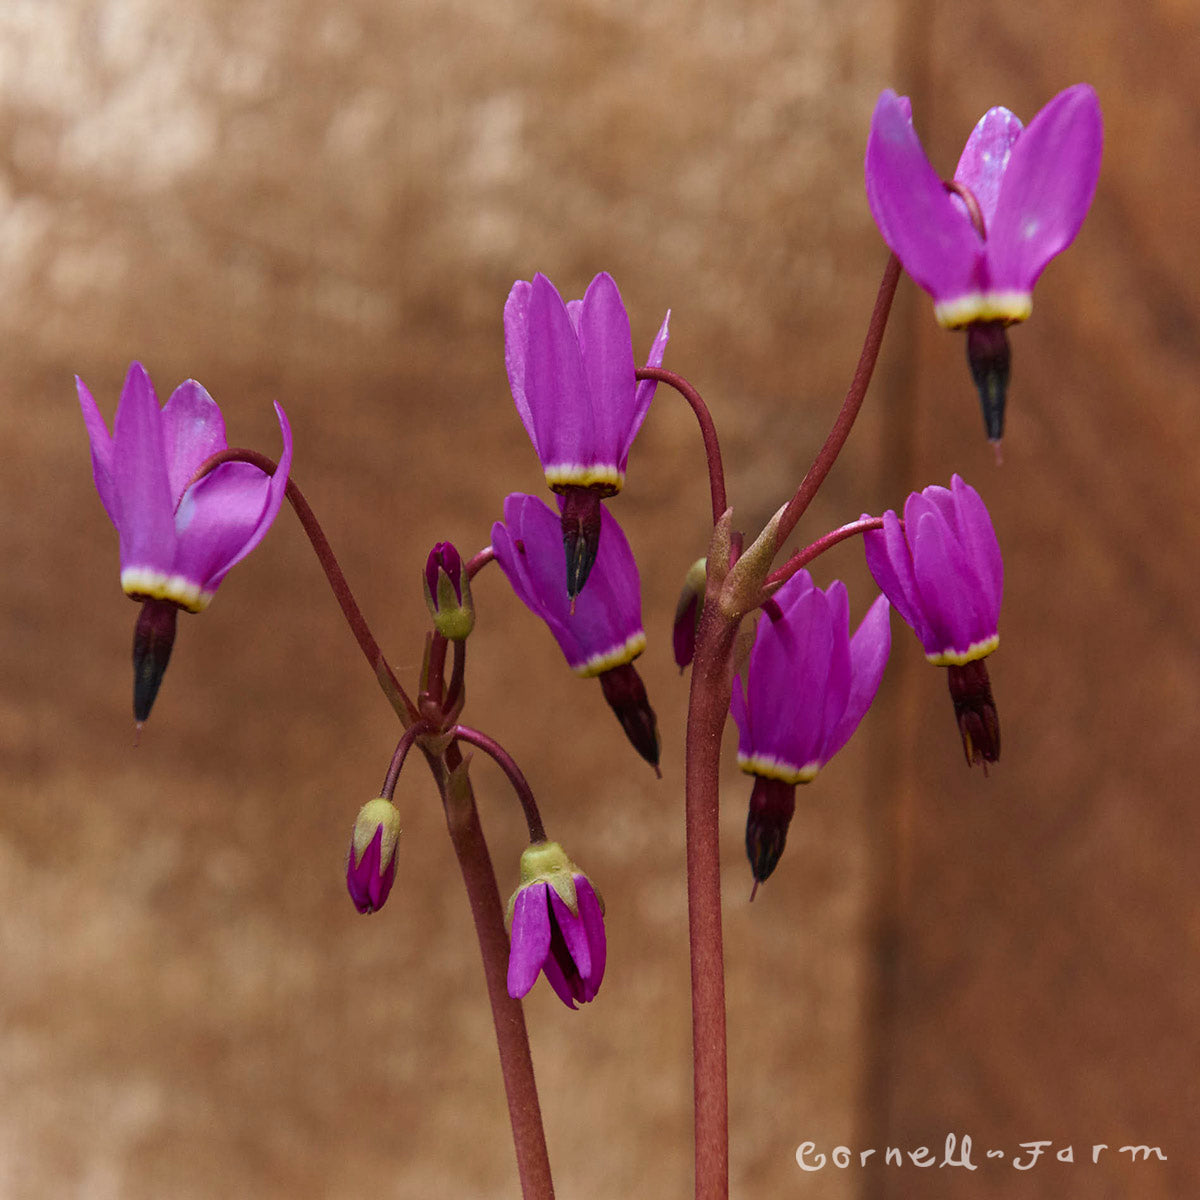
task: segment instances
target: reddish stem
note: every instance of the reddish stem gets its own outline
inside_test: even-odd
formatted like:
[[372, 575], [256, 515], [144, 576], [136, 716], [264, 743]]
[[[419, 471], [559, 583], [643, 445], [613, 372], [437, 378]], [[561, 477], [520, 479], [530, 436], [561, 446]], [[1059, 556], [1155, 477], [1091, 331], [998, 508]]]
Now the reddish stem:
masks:
[[[418, 718], [418, 711], [400, 684], [382, 652], [353, 595], [328, 540], [315, 515], [293, 478], [289, 476], [286, 486], [286, 494], [309, 540], [347, 621], [382, 690], [403, 724], [407, 725]], [[247, 462], [268, 474], [274, 474], [278, 463], [259, 452], [238, 448], [230, 448], [215, 454], [205, 461], [192, 477], [192, 484], [224, 462]]]
[[719, 772], [721, 741], [732, 687], [732, 653], [737, 623], [730, 624], [720, 613], [719, 604], [710, 601], [703, 606], [692, 670], [686, 744], [686, 843], [692, 988], [694, 1081], [695, 1190], [696, 1200], [728, 1200], [728, 1107], [726, 1025], [720, 886], [719, 824]]
[[899, 261], [894, 254], [890, 254], [877, 295], [867, 332], [854, 375], [838, 416], [822, 447], [783, 514], [778, 527], [776, 546], [782, 546], [824, 481], [846, 442], [860, 409], [874, 370], [901, 269]]
[[479, 748], [492, 758], [507, 776], [519, 799], [525, 816], [531, 842], [546, 841], [547, 837], [537, 804], [527, 780], [507, 751], [489, 736], [468, 726], [456, 725], [450, 732], [456, 738]]
[[668, 384], [682, 395], [692, 408], [700, 426], [708, 464], [712, 504], [713, 524], [717, 523], [727, 507], [725, 482], [719, 442], [716, 429], [706, 404], [696, 389], [684, 377], [663, 368], [643, 367], [636, 370], [638, 380], [654, 380]]
[[467, 562], [465, 567], [468, 578], [472, 579], [482, 568], [495, 559], [494, 548], [490, 545], [481, 550]]
[[765, 586], [772, 589], [784, 583], [798, 571], [834, 545], [855, 535], [882, 528], [883, 521], [882, 517], [867, 517], [835, 529], [794, 554], [783, 564], [769, 575], [765, 582]]

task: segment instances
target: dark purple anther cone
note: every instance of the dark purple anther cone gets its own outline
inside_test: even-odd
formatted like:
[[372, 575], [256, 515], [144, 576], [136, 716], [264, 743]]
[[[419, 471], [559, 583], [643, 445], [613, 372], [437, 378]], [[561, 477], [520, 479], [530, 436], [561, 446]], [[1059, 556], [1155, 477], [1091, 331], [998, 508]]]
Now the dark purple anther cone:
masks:
[[992, 443], [999, 443], [1003, 437], [1006, 395], [1010, 376], [1010, 350], [1005, 323], [1001, 321], [980, 321], [967, 326], [967, 355], [973, 379], [977, 388], [988, 438]]
[[1000, 751], [1000, 735], [998, 717], [990, 686], [990, 681], [985, 662], [980, 659], [961, 666], [953, 665], [948, 667], [948, 681], [968, 767], [980, 761], [986, 774], [987, 764], [998, 762]]
[[600, 488], [568, 486], [561, 489], [562, 502], [560, 519], [565, 556], [568, 595], [573, 599], [580, 594], [592, 569], [599, 547], [601, 524], [601, 500], [604, 493]]
[[133, 645], [134, 689], [134, 715], [139, 726], [148, 718], [168, 663], [176, 633], [178, 606], [170, 601], [149, 599], [143, 603], [135, 628]]
[[656, 716], [649, 703], [645, 687], [633, 664], [627, 663], [602, 673], [599, 677], [605, 698], [617, 717], [629, 741], [641, 756], [661, 775], [659, 768], [660, 747]]
[[751, 898], [759, 885], [771, 875], [778, 863], [786, 844], [787, 831], [795, 811], [795, 784], [762, 776], [756, 776], [749, 804], [746, 828], [746, 849], [755, 882]]

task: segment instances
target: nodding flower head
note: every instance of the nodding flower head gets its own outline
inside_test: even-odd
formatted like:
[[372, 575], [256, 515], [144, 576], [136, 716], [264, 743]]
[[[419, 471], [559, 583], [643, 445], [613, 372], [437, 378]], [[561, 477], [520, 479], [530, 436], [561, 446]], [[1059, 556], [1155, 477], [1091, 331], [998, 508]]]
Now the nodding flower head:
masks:
[[877, 584], [920, 639], [929, 662], [946, 668], [967, 764], [997, 762], [999, 755], [999, 725], [987, 668], [982, 660], [999, 645], [998, 622], [1003, 589], [1003, 567], [998, 542], [989, 514], [977, 492], [955, 474], [950, 489], [932, 486], [907, 497], [903, 525], [892, 510], [883, 515], [883, 529], [863, 535], [867, 564]]
[[851, 637], [847, 591], [839, 580], [823, 590], [815, 586], [806, 570], [799, 570], [765, 603], [745, 672], [735, 678], [730, 708], [739, 732], [738, 762], [742, 770], [757, 777], [748, 816], [745, 841], [756, 884], [766, 879], [774, 869], [783, 850], [794, 807], [794, 785], [809, 782], [851, 737], [875, 697], [890, 650], [889, 608], [885, 597], [879, 596]]
[[998, 444], [1002, 436], [1010, 359], [1005, 327], [1031, 315], [1033, 287], [1048, 262], [1073, 242], [1091, 205], [1098, 177], [1103, 141], [1102, 119], [1096, 94], [1088, 84], [1079, 84], [1056, 95], [1026, 127], [1008, 108], [994, 107], [982, 117], [968, 139], [950, 185], [945, 185], [926, 157], [913, 126], [910, 101], [890, 90], [881, 93], [872, 119], [865, 162], [867, 199], [883, 238], [913, 279], [933, 297], [936, 320], [948, 328], [968, 327], [968, 359], [979, 394], [989, 438]]
[[558, 996], [570, 1009], [594, 999], [603, 978], [606, 961], [606, 941], [602, 901], [588, 879], [567, 857], [559, 843], [537, 842], [528, 847], [521, 857], [521, 883], [507, 905], [511, 922], [511, 948], [507, 981], [509, 994], [518, 999], [527, 995], [542, 972]]
[[223, 463], [193, 484], [193, 476], [204, 461], [227, 446], [222, 412], [201, 385], [191, 380], [180, 385], [161, 409], [150, 378], [138, 362], [129, 367], [111, 434], [88, 387], [77, 377], [77, 391], [90, 442], [94, 480], [103, 505], [118, 532], [122, 589], [145, 606], [135, 639], [135, 714], [140, 722], [148, 715], [169, 654], [177, 609], [198, 613], [206, 608], [227, 572], [259, 544], [283, 502], [292, 455], [291, 431], [282, 408], [276, 403], [284, 449], [273, 475], [245, 462]]

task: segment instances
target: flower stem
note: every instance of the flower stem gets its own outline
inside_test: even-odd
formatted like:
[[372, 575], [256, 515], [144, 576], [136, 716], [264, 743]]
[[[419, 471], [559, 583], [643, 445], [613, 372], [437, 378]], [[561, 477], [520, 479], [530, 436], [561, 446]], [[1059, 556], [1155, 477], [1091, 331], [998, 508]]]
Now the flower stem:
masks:
[[525, 777], [509, 754], [491, 737], [468, 726], [456, 725], [449, 731], [455, 738], [473, 745], [484, 751], [505, 773], [517, 794], [524, 812], [531, 842], [546, 841], [547, 837], [533, 793]]
[[721, 740], [732, 687], [732, 652], [737, 625], [721, 615], [719, 605], [711, 600], [704, 605], [693, 662], [686, 744], [686, 842], [692, 986], [694, 1081], [695, 1191], [696, 1200], [726, 1200], [728, 1193], [728, 1110], [723, 949], [720, 888], [719, 833], [719, 771]]
[[856, 369], [839, 414], [822, 447], [783, 514], [778, 526], [776, 545], [780, 547], [790, 534], [824, 481], [845, 444], [862, 404], [873, 373], [901, 270], [899, 261], [894, 254], [890, 254], [881, 282]]
[[796, 572], [830, 548], [844, 540], [855, 535], [882, 528], [884, 520], [880, 517], [867, 517], [832, 530], [803, 549], [798, 551], [767, 577], [766, 586], [772, 590], [792, 577]]
[[442, 758], [427, 755], [441, 794], [449, 832], [466, 889], [482, 957], [509, 1112], [523, 1200], [554, 1200], [554, 1191], [522, 1004], [507, 994], [507, 969], [509, 945], [495, 873], [479, 819], [472, 788], [456, 745], [450, 745]]
[[[347, 621], [384, 694], [404, 725], [416, 720], [419, 714], [417, 709], [402, 687], [382, 652], [353, 595], [329, 542], [314, 513], [293, 478], [289, 477], [286, 487], [286, 494], [309, 540]], [[239, 448], [230, 448], [215, 454], [205, 461], [193, 476], [191, 482], [195, 482], [224, 462], [247, 462], [268, 474], [274, 474], [278, 464], [267, 456], [255, 451]]]
[[699, 423], [708, 463], [714, 526], [726, 509], [726, 490], [719, 442], [715, 426], [708, 408], [697, 390], [683, 377], [673, 372], [661, 368], [643, 367], [636, 370], [638, 380], [654, 380], [668, 384], [681, 394], [692, 408]]

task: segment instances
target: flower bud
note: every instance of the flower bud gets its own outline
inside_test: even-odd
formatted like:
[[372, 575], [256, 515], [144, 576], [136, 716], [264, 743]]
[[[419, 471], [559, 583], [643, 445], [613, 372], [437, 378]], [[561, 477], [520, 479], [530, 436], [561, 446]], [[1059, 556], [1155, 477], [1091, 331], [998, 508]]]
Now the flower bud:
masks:
[[544, 973], [560, 999], [570, 1008], [593, 999], [602, 981], [606, 962], [606, 943], [602, 901], [588, 879], [568, 857], [558, 843], [546, 841], [531, 844], [521, 856], [521, 884], [509, 901], [508, 910], [511, 921], [511, 947], [507, 983], [509, 995], [518, 1000], [533, 987], [539, 973]]
[[673, 630], [673, 644], [675, 660], [681, 671], [691, 664], [694, 657], [697, 633], [707, 584], [707, 558], [700, 558], [688, 570], [676, 609]]
[[426, 600], [438, 632], [448, 639], [456, 641], [464, 640], [472, 631], [475, 617], [470, 588], [470, 580], [459, 555], [452, 543], [442, 542], [435, 545], [428, 557], [424, 572], [424, 587]]
[[391, 801], [381, 797], [370, 801], [361, 808], [356, 819], [347, 860], [347, 888], [359, 913], [369, 914], [382, 907], [392, 887], [396, 871], [396, 849], [401, 830], [398, 811]]

